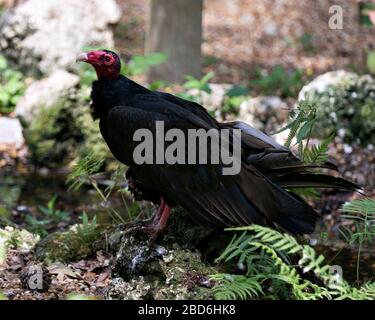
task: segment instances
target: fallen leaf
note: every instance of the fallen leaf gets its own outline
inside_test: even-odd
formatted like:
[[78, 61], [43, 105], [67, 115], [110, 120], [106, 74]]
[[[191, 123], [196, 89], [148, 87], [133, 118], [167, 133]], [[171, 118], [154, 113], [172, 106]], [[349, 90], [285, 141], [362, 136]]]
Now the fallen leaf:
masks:
[[108, 273], [104, 272], [105, 273], [100, 274], [97, 279], [96, 282], [98, 285], [102, 283], [102, 282], [108, 278]]
[[65, 275], [75, 279], [80, 278], [81, 278], [81, 276], [78, 272], [74, 270], [70, 267], [61, 262], [56, 262], [49, 266], [48, 269], [51, 274], [57, 274], [59, 279], [61, 277], [58, 275]]

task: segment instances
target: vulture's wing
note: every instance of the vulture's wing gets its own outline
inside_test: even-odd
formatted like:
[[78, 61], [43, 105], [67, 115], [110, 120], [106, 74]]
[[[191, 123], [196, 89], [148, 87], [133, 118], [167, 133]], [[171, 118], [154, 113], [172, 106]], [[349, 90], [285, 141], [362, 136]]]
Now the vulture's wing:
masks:
[[103, 135], [114, 155], [121, 161], [131, 166], [136, 173], [138, 179], [147, 186], [154, 187], [189, 211], [199, 222], [219, 226], [232, 226], [256, 223], [265, 225], [277, 222], [291, 232], [298, 234], [312, 232], [315, 224], [316, 214], [303, 200], [285, 191], [268, 178], [249, 161], [243, 161], [240, 173], [233, 176], [225, 176], [221, 175], [223, 164], [213, 165], [181, 165], [153, 164], [135, 165], [132, 158], [133, 152], [139, 142], [133, 142], [133, 134], [138, 129], [148, 129], [155, 135], [155, 121], [164, 121], [165, 130], [177, 128], [186, 133], [188, 129], [204, 129], [219, 128], [216, 121], [211, 118], [207, 119], [198, 112], [194, 112], [180, 105], [154, 95], [138, 96], [130, 106], [119, 106], [114, 108], [109, 112], [105, 125], [101, 125]]

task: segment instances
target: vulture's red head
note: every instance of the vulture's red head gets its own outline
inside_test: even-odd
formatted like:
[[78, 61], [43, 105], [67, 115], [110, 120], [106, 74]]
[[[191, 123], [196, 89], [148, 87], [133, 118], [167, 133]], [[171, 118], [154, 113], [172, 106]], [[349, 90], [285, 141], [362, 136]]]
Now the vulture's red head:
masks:
[[91, 64], [95, 69], [99, 80], [100, 79], [113, 80], [119, 78], [121, 69], [121, 64], [119, 56], [115, 53], [111, 51], [107, 50], [96, 50], [98, 51], [93, 51], [85, 53], [82, 53], [77, 57], [77, 61], [82, 61]]

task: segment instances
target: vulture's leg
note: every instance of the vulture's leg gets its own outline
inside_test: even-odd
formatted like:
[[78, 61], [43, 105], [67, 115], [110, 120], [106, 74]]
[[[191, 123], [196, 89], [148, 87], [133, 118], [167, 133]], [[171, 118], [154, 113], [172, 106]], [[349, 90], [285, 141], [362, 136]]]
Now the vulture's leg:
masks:
[[136, 232], [139, 231], [150, 234], [151, 235], [150, 239], [152, 243], [165, 228], [171, 211], [171, 208], [164, 200], [162, 196], [160, 199], [160, 204], [153, 218], [149, 220], [145, 221], [140, 221], [132, 224], [131, 229]]
[[166, 203], [163, 198], [162, 196], [160, 200], [160, 205], [156, 214], [151, 223], [146, 228], [146, 229], [151, 235], [151, 239], [156, 239], [159, 234], [165, 229], [168, 219], [170, 215], [171, 209]]
[[152, 220], [152, 225], [156, 225], [160, 219], [166, 206], [166, 204], [162, 197], [160, 200], [160, 204], [158, 209]]

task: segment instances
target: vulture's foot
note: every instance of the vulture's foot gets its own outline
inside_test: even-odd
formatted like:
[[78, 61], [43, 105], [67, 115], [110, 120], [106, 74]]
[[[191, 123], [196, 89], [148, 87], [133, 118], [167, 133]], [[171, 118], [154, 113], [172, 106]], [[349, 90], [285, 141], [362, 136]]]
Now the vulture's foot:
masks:
[[133, 225], [131, 229], [136, 232], [137, 231], [144, 232], [150, 234], [150, 242], [153, 243], [165, 228], [170, 215], [171, 209], [164, 200], [165, 199], [161, 198], [159, 207], [156, 213], [152, 219], [147, 221], [141, 221]]

